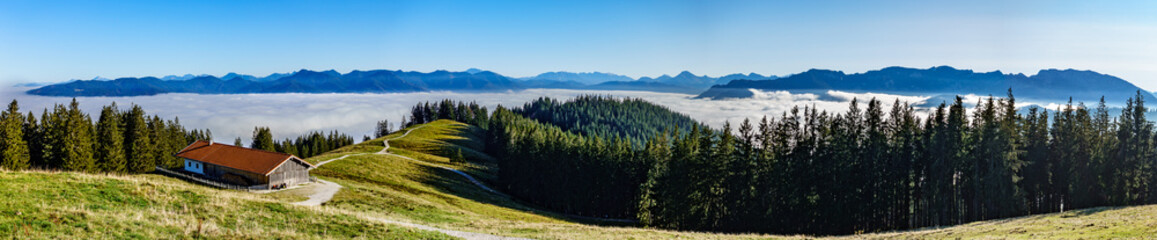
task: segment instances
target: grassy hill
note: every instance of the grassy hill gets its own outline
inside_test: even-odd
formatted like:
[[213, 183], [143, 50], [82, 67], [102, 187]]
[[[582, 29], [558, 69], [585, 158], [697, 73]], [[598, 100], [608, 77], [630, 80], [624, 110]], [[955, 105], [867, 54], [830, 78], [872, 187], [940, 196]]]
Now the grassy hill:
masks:
[[381, 223], [330, 209], [301, 207], [282, 202], [269, 196], [235, 191], [213, 189], [158, 175], [138, 175], [128, 176], [49, 172], [18, 172], [0, 171], [0, 227], [0, 236], [25, 239], [169, 239], [176, 238], [251, 239], [307, 239], [330, 238], [451, 239], [451, 237], [435, 232], [415, 230]]
[[[343, 189], [325, 206], [399, 221], [416, 223], [453, 230], [485, 233], [504, 236], [544, 239], [598, 239], [629, 238], [644, 239], [667, 238], [703, 239], [712, 238], [735, 238], [746, 239], [765, 238], [767, 236], [696, 233], [634, 228], [627, 226], [604, 226], [585, 224], [558, 214], [540, 211], [515, 201], [504, 195], [484, 191], [457, 174], [436, 167], [443, 166], [466, 172], [485, 182], [493, 180], [493, 159], [481, 152], [483, 145], [481, 129], [452, 121], [441, 120], [417, 126], [377, 139], [346, 147], [306, 160], [315, 163], [355, 153], [375, 153], [381, 150], [385, 139], [394, 139], [413, 129], [407, 136], [390, 141], [390, 152], [416, 159], [412, 160], [395, 156], [372, 154], [355, 155], [329, 163], [311, 172], [316, 176], [343, 185]], [[459, 151], [468, 159], [468, 163], [452, 163], [444, 154]]]
[[[453, 230], [540, 239], [808, 239], [816, 237], [749, 234], [723, 234], [646, 229], [618, 223], [600, 223], [537, 210], [507, 196], [482, 190], [461, 176], [439, 167], [447, 167], [466, 172], [485, 182], [493, 181], [495, 160], [480, 151], [484, 146], [481, 129], [456, 122], [442, 120], [403, 130], [385, 137], [349, 146], [309, 159], [315, 163], [351, 154], [361, 154], [328, 163], [312, 172], [315, 176], [344, 185], [332, 201], [320, 207], [301, 207], [287, 204], [301, 199], [290, 194], [257, 194], [209, 188], [157, 175], [135, 175], [131, 176], [46, 172], [0, 172], [0, 235], [22, 238], [220, 238], [235, 239], [276, 238], [299, 239], [324, 238], [449, 239], [446, 235], [383, 223], [378, 220], [406, 222]], [[830, 237], [834, 239], [949, 239], [1002, 238], [1025, 239], [1054, 238], [1141, 238], [1157, 235], [1157, 205], [1119, 208], [1097, 208], [972, 223], [958, 226], [885, 233]], [[464, 163], [451, 162], [446, 156], [459, 151], [469, 160]], [[411, 158], [379, 154], [386, 139], [390, 139], [390, 152]]]
[[[406, 130], [385, 137], [340, 149], [334, 153], [311, 158], [310, 162], [318, 162], [357, 152], [369, 153], [381, 150], [384, 139], [392, 139], [390, 151], [419, 160], [413, 161], [393, 156], [369, 154], [352, 157], [330, 163], [313, 172], [318, 175], [346, 186], [329, 205], [336, 208], [382, 215], [398, 220], [463, 231], [482, 232], [496, 235], [545, 239], [643, 239], [666, 238], [693, 239], [787, 239], [815, 237], [748, 234], [719, 234], [648, 229], [599, 223], [587, 223], [549, 212], [538, 211], [505, 196], [482, 191], [460, 176], [434, 166], [444, 166], [461, 170], [482, 179], [493, 179], [493, 159], [479, 152], [483, 146], [481, 129], [452, 121], [441, 120], [415, 127], [409, 135], [399, 138]], [[991, 238], [1123, 238], [1151, 236], [1157, 233], [1157, 205], [1119, 208], [1097, 208], [1000, 220], [978, 222], [951, 227], [884, 233], [831, 237], [838, 239], [924, 239]], [[470, 161], [463, 164], [451, 163], [446, 156], [460, 148]]]

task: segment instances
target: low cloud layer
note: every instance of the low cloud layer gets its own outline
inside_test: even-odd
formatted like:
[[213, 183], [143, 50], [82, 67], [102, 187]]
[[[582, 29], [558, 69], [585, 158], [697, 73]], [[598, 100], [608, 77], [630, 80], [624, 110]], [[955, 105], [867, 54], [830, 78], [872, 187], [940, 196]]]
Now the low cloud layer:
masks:
[[[295, 137], [310, 131], [327, 131], [336, 130], [354, 136], [359, 142], [362, 135], [370, 135], [376, 121], [386, 119], [395, 124], [408, 114], [410, 107], [419, 102], [447, 99], [473, 101], [492, 109], [500, 104], [506, 106], [518, 106], [542, 96], [564, 99], [586, 94], [610, 95], [618, 97], [641, 98], [688, 115], [713, 127], [721, 127], [727, 120], [735, 124], [747, 117], [755, 120], [764, 116], [778, 116], [796, 106], [811, 106], [829, 112], [845, 112], [849, 101], [854, 98], [863, 101], [874, 97], [882, 101], [888, 110], [896, 99], [914, 104], [926, 102], [930, 97], [867, 93], [863, 94], [832, 91], [824, 93], [792, 93], [784, 91], [765, 91], [753, 90], [754, 98], [721, 100], [693, 99], [694, 95], [632, 91], [608, 91], [532, 89], [523, 91], [499, 93], [466, 93], [444, 92], [371, 94], [246, 94], [224, 95], [173, 94], [137, 97], [87, 97], [78, 99], [83, 110], [97, 118], [101, 107], [115, 102], [123, 109], [134, 103], [140, 105], [149, 113], [168, 119], [179, 117], [182, 124], [188, 128], [211, 129], [217, 142], [230, 142], [240, 136], [247, 143], [255, 126], [269, 126], [277, 139]], [[67, 105], [71, 98], [35, 96], [23, 94], [23, 89], [11, 88], [0, 91], [4, 99], [17, 99], [23, 112], [34, 111], [38, 117], [42, 110], [58, 103]]]

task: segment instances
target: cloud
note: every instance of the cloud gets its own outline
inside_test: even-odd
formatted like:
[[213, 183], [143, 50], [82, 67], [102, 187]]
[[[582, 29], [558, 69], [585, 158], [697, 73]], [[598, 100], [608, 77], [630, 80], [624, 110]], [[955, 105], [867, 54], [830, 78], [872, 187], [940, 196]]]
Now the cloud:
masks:
[[[776, 117], [796, 106], [807, 106], [831, 113], [847, 112], [849, 100], [860, 99], [862, 109], [867, 107], [866, 100], [873, 98], [880, 100], [887, 111], [895, 100], [916, 104], [930, 100], [930, 96], [910, 96], [874, 93], [856, 93], [833, 91], [814, 93], [793, 93], [785, 91], [767, 91], [753, 90], [753, 98], [720, 100], [698, 99], [688, 94], [633, 91], [612, 91], [531, 89], [516, 92], [484, 93], [431, 92], [413, 93], [365, 94], [246, 94], [220, 95], [172, 94], [135, 97], [87, 97], [78, 99], [83, 110], [97, 118], [101, 107], [116, 102], [123, 110], [134, 103], [143, 107], [149, 114], [169, 119], [177, 116], [186, 128], [211, 129], [217, 142], [230, 142], [238, 136], [248, 143], [254, 126], [269, 126], [277, 139], [295, 137], [311, 131], [328, 131], [335, 130], [354, 136], [359, 142], [362, 135], [371, 135], [375, 122], [385, 119], [397, 124], [415, 103], [445, 99], [476, 102], [493, 110], [497, 105], [518, 106], [542, 96], [560, 99], [567, 99], [586, 94], [610, 95], [618, 97], [640, 98], [688, 115], [713, 127], [720, 127], [726, 122], [739, 123], [745, 118], [755, 120], [765, 116]], [[54, 104], [67, 104], [72, 98], [35, 96], [22, 93], [28, 88], [0, 89], [0, 97], [18, 100], [23, 112], [34, 111], [38, 117], [43, 108], [50, 108]], [[925, 116], [927, 109], [920, 108], [920, 116]], [[980, 98], [969, 96], [972, 101]]]

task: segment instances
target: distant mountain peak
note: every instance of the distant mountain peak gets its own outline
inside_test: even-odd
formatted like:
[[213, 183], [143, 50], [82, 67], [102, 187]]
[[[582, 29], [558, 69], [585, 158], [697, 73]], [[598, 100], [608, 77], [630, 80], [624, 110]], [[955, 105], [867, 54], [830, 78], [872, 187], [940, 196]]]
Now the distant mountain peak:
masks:
[[485, 71], [477, 68], [470, 68], [465, 71], [466, 72], [471, 74], [475, 74]]

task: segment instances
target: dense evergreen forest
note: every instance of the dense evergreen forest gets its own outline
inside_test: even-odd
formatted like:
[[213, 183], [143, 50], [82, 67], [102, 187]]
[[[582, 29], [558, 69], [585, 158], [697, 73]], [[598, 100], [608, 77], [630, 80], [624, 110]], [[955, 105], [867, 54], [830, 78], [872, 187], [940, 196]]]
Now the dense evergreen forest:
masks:
[[134, 105], [128, 110], [121, 111], [115, 103], [103, 107], [95, 125], [91, 116], [79, 110], [79, 104], [74, 98], [68, 106], [57, 104], [51, 110], [45, 109], [38, 120], [32, 112], [21, 114], [17, 101], [13, 100], [0, 116], [0, 133], [3, 143], [0, 147], [0, 167], [11, 170], [40, 169], [92, 172], [136, 173], [151, 172], [156, 166], [177, 167], [183, 163], [173, 154], [197, 139], [211, 139], [211, 132], [207, 130], [186, 130], [176, 118], [166, 121], [157, 116], [149, 117], [140, 106]]
[[555, 125], [567, 131], [581, 134], [585, 136], [609, 139], [616, 137], [624, 138], [631, 142], [641, 144], [650, 138], [659, 135], [664, 131], [673, 131], [688, 132], [694, 127], [702, 127], [698, 122], [686, 115], [672, 111], [665, 107], [649, 103], [641, 99], [634, 99], [628, 98], [618, 99], [608, 96], [585, 95], [563, 102], [544, 97], [528, 103], [520, 108], [511, 109], [516, 113], [528, 118], [544, 123]]
[[[606, 135], [605, 129], [593, 132], [570, 131], [549, 122], [552, 118], [528, 119], [526, 109], [496, 109], [484, 126], [492, 136], [487, 148], [499, 161], [498, 187], [520, 199], [562, 212], [597, 217], [633, 217], [648, 226], [673, 229], [742, 232], [840, 234], [959, 224], [973, 221], [1090, 207], [1157, 203], [1157, 177], [1150, 172], [1157, 166], [1152, 123], [1145, 119], [1146, 106], [1140, 94], [1128, 100], [1120, 116], [1110, 116], [1103, 100], [1094, 107], [1071, 103], [1050, 113], [1038, 108], [1029, 109], [1027, 114], [1017, 114], [1011, 90], [1007, 98], [986, 98], [968, 112], [961, 98], [933, 109], [928, 117], [919, 118], [907, 103], [895, 102], [889, 110], [879, 100], [853, 101], [846, 112], [831, 113], [798, 107], [780, 116], [738, 123], [716, 131], [693, 123], [690, 130], [677, 126], [650, 126], [646, 128], [671, 130], [648, 138], [637, 147], [620, 135]], [[535, 114], [563, 115], [596, 111], [538, 107]], [[450, 104], [418, 105], [422, 111], [458, 112]], [[600, 124], [580, 114], [559, 125]], [[610, 98], [580, 97], [581, 101], [623, 101]], [[644, 124], [669, 124], [660, 120], [632, 121]], [[616, 103], [587, 104], [587, 106], [612, 106]]]

